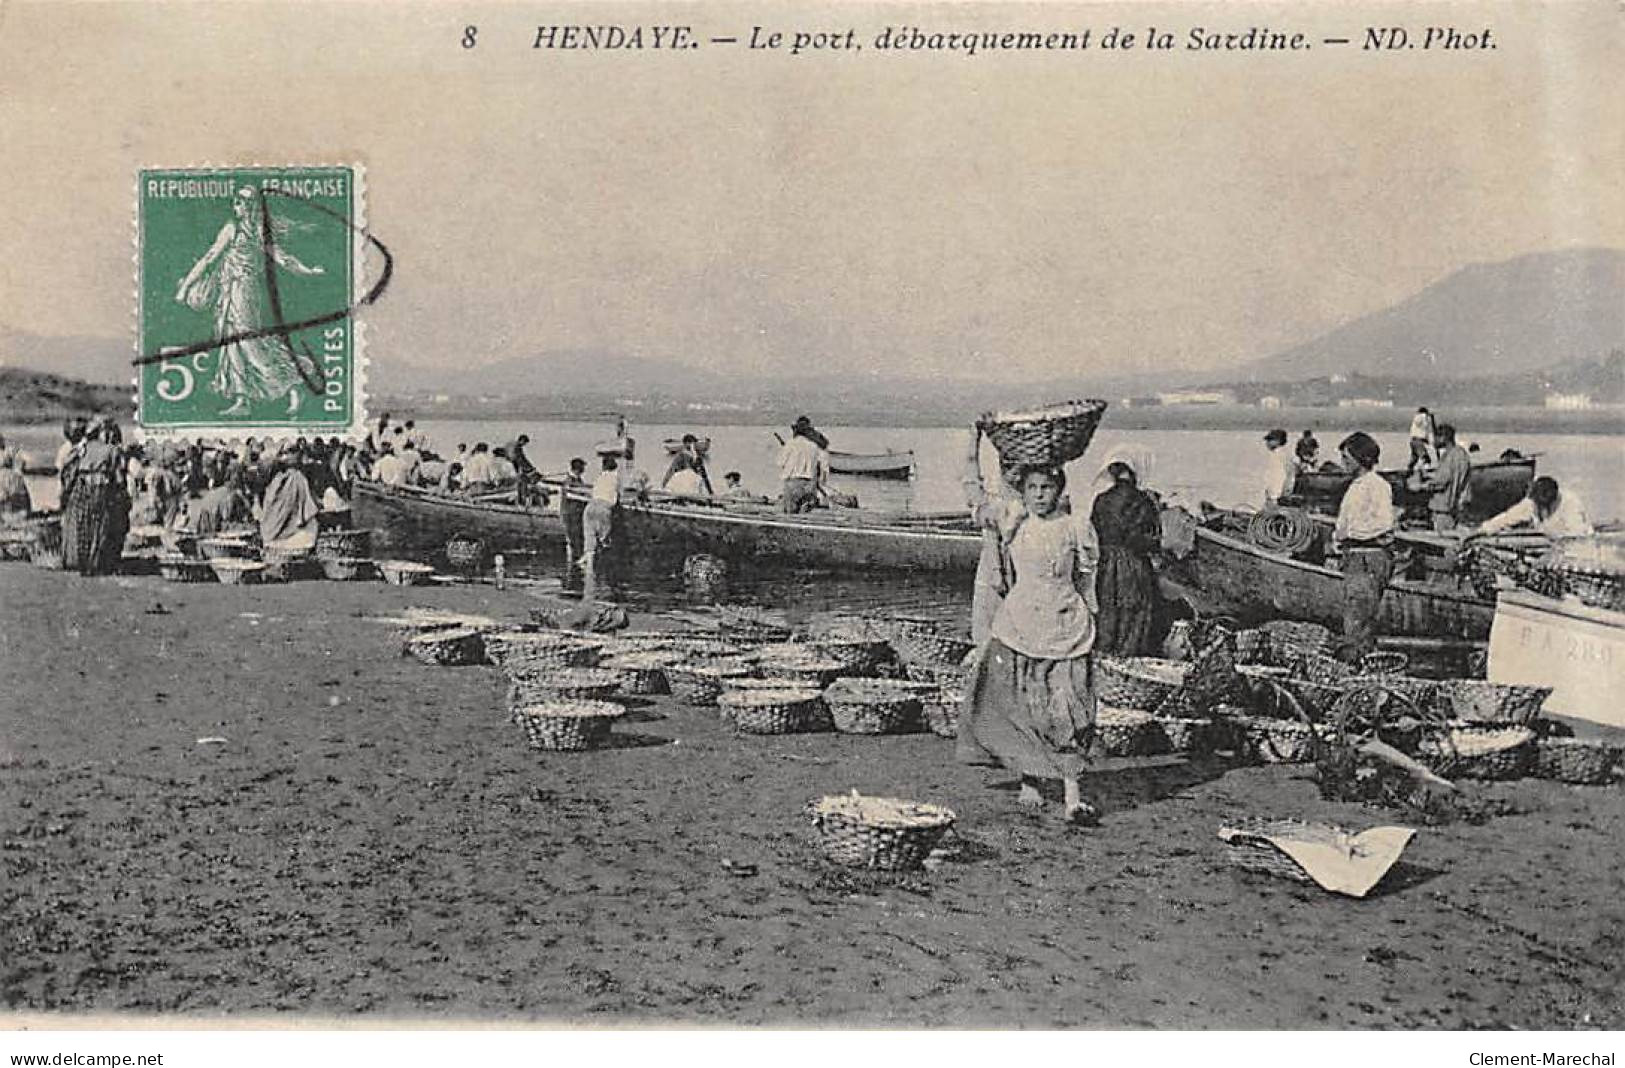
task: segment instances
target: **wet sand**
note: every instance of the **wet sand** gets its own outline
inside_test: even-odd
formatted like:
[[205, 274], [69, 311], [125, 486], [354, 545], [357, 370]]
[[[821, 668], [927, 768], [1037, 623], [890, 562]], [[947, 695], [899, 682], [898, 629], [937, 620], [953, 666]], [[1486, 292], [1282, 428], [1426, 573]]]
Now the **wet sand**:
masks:
[[[954, 765], [950, 743], [934, 737], [736, 737], [710, 714], [653, 698], [618, 728], [620, 747], [586, 754], [534, 754], [507, 721], [496, 668], [431, 668], [401, 657], [394, 629], [365, 619], [420, 604], [521, 620], [534, 600], [517, 591], [310, 582], [263, 588], [170, 585], [155, 578], [85, 579], [11, 563], [0, 568], [0, 984], [11, 1011], [179, 1014], [197, 1020], [252, 1014], [730, 1025], [1287, 1028], [1625, 1027], [1625, 790], [1528, 782], [1468, 787], [1510, 812], [1482, 824], [1425, 828], [1375, 896], [1360, 902], [1233, 869], [1214, 833], [1222, 823], [1251, 816], [1321, 818], [1357, 827], [1397, 821], [1388, 813], [1320, 801], [1308, 769], [1162, 759], [1105, 761], [1086, 784], [1106, 811], [1101, 827], [1084, 830], [1017, 809], [1009, 775]], [[801, 808], [812, 796], [855, 789], [947, 803], [961, 817], [952, 855], [935, 871], [894, 879], [827, 867], [811, 851]]]

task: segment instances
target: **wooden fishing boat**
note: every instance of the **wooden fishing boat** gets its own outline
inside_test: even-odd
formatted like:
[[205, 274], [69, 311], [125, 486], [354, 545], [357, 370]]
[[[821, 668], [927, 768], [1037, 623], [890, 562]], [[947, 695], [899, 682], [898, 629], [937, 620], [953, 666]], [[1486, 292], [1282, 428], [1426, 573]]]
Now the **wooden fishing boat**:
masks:
[[[1471, 498], [1464, 516], [1471, 521], [1480, 521], [1503, 511], [1524, 497], [1535, 476], [1536, 456], [1474, 463], [1469, 483]], [[1298, 473], [1294, 493], [1311, 509], [1324, 512], [1335, 512], [1353, 478], [1352, 474], [1339, 471], [1304, 471]], [[1405, 470], [1387, 470], [1379, 472], [1395, 489], [1396, 501], [1408, 512], [1426, 512], [1429, 494], [1407, 489]]]
[[914, 455], [912, 451], [889, 451], [877, 454], [848, 453], [835, 450], [828, 450], [830, 471], [835, 474], [898, 480], [910, 479], [914, 471]]
[[[680, 559], [692, 552], [706, 552], [736, 561], [770, 560], [793, 566], [855, 570], [973, 574], [980, 556], [982, 538], [969, 521], [943, 516], [922, 523], [911, 517], [833, 510], [794, 517], [774, 512], [769, 507], [725, 506], [713, 503], [657, 496], [646, 503], [623, 502], [617, 514], [619, 549], [634, 559]], [[376, 530], [375, 545], [439, 547], [457, 533], [481, 539], [490, 551], [536, 550], [540, 543], [562, 544], [565, 530], [557, 505], [534, 507], [471, 500], [414, 488], [358, 481], [352, 499], [353, 523]], [[570, 491], [576, 501], [585, 504], [587, 492], [576, 487]]]
[[[1281, 618], [1314, 621], [1340, 632], [1342, 623], [1342, 574], [1335, 569], [1263, 550], [1242, 537], [1198, 526], [1193, 550], [1182, 559], [1170, 559], [1159, 576], [1165, 597], [1185, 600], [1202, 616], [1228, 616], [1246, 625]], [[1445, 576], [1432, 579], [1394, 578], [1382, 600], [1379, 632], [1394, 636], [1481, 640], [1489, 634], [1496, 603], [1479, 597], [1470, 584]]]
[[1503, 591], [1499, 596], [1489, 643], [1488, 677], [1492, 682], [1553, 687], [1544, 705], [1546, 711], [1625, 730], [1625, 620], [1625, 613], [1582, 604], [1574, 600], [1557, 600], [1524, 589]]

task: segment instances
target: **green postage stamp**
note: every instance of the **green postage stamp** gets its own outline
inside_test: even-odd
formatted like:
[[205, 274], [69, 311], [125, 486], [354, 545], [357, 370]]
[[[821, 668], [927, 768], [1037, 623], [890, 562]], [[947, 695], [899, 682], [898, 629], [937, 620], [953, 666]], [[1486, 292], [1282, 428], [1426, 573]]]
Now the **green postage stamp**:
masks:
[[360, 168], [352, 166], [155, 169], [140, 172], [137, 204], [138, 420], [144, 433], [157, 436], [323, 436], [357, 434], [364, 423], [364, 361], [354, 311], [377, 295], [360, 289], [366, 242]]

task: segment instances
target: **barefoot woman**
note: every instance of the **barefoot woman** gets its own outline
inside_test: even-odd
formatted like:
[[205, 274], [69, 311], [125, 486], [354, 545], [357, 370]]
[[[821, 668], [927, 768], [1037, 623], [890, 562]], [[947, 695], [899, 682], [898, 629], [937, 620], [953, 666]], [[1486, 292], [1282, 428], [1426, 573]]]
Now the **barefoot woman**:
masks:
[[1080, 796], [1079, 780], [1095, 716], [1091, 653], [1095, 638], [1094, 575], [1099, 555], [1096, 534], [1088, 516], [1072, 514], [1061, 506], [1066, 474], [1058, 467], [1028, 467], [1017, 470], [1020, 501], [995, 498], [978, 510], [977, 520], [997, 535], [1005, 594], [968, 682], [957, 747], [959, 759], [975, 764], [994, 760], [1021, 775], [1021, 804], [1040, 806], [1039, 780], [1062, 780], [1067, 818], [1079, 821], [1093, 820], [1097, 810]]

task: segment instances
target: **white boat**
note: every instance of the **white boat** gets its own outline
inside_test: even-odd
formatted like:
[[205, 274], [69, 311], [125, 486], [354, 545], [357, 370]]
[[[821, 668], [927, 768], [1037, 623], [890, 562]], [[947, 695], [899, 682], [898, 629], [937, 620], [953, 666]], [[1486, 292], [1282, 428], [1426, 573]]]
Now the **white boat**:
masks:
[[1625, 730], [1625, 613], [1582, 604], [1573, 599], [1558, 600], [1521, 589], [1500, 591], [1490, 634], [1488, 676], [1492, 682], [1546, 686], [1554, 688], [1544, 705], [1545, 712]]

